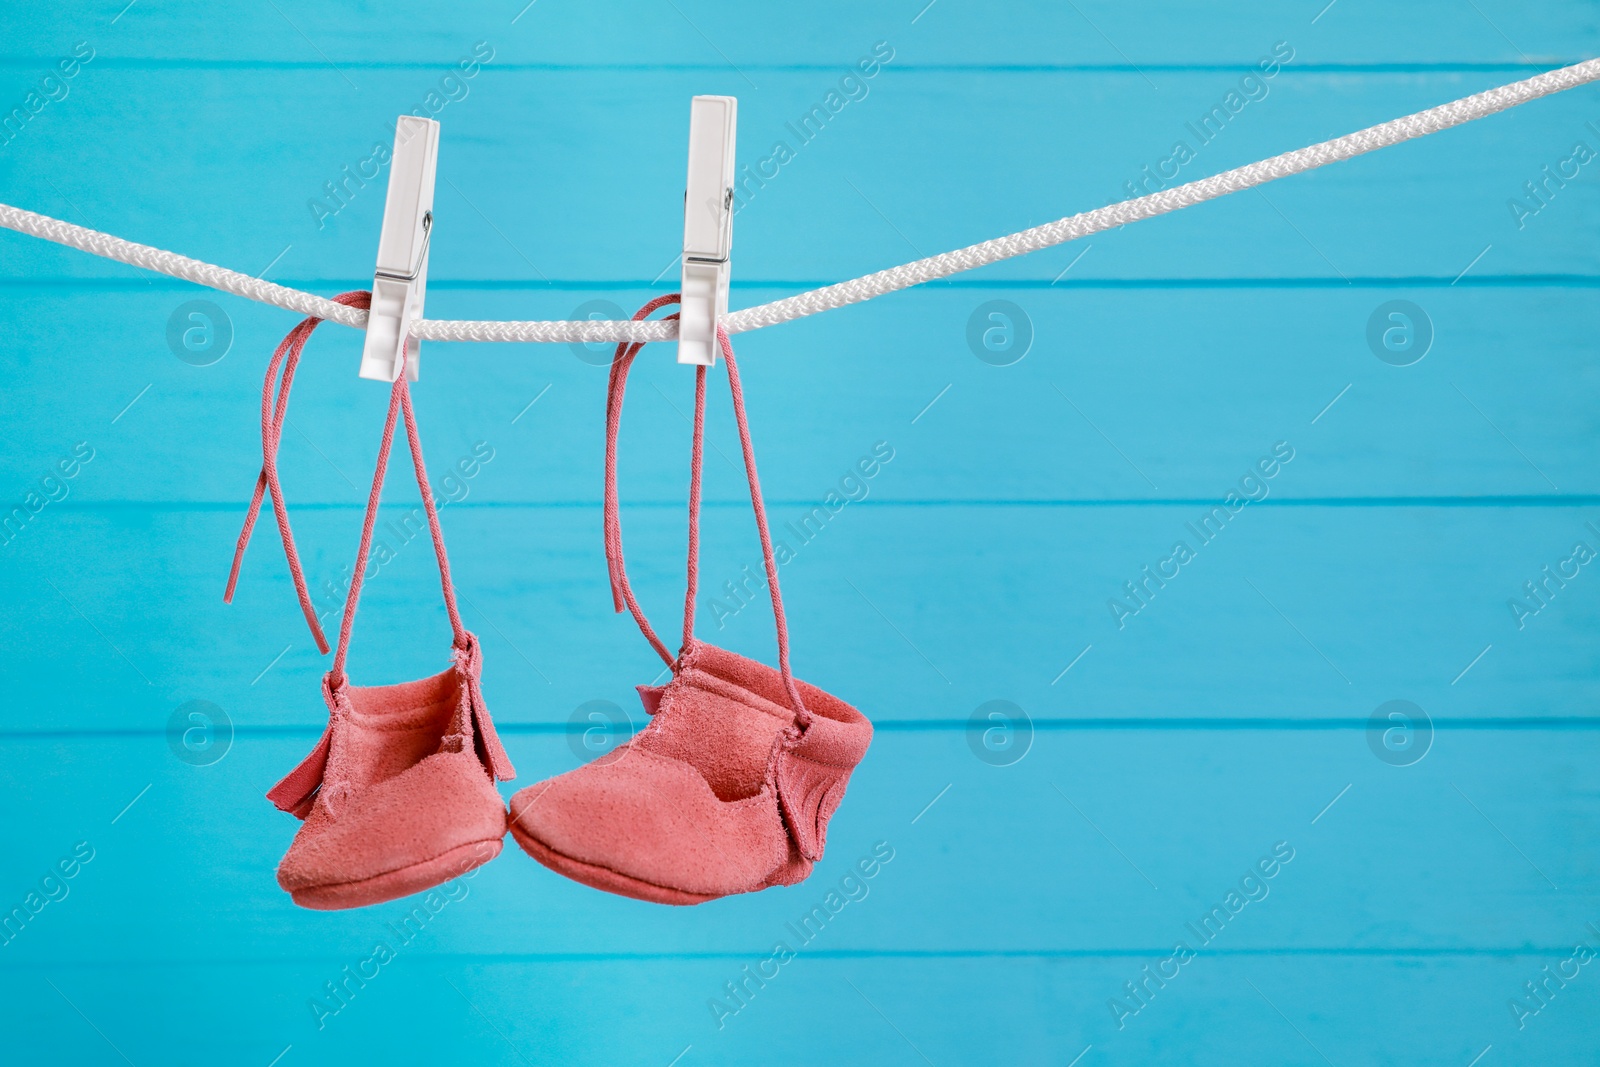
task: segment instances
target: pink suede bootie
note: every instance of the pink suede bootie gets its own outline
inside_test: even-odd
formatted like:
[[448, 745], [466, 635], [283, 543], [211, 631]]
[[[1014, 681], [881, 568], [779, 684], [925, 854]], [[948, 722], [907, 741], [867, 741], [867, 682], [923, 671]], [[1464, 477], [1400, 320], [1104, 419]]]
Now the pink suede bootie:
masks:
[[498, 856], [506, 828], [506, 809], [492, 782], [515, 774], [495, 734], [479, 688], [481, 657], [475, 637], [463, 630], [447, 670], [419, 681], [376, 687], [355, 687], [328, 674], [322, 685], [331, 720], [316, 750], [267, 795], [277, 806], [305, 820], [278, 869], [278, 883], [303, 907], [324, 910], [359, 907], [391, 900], [442, 884]]
[[[628, 608], [647, 639], [674, 671], [668, 685], [638, 688], [651, 723], [630, 741], [597, 761], [518, 792], [512, 799], [510, 831], [533, 858], [573, 880], [613, 893], [659, 903], [686, 905], [803, 880], [823, 853], [828, 821], [841, 801], [851, 772], [867, 751], [873, 728], [855, 708], [790, 674], [786, 623], [733, 350], [725, 333], [719, 330], [776, 623], [779, 655], [778, 670], [694, 639], [693, 628], [697, 575], [706, 367], [697, 368], [690, 495], [688, 587], [681, 653], [675, 659], [648, 623], [628, 584], [623, 561], [616, 483], [616, 443], [627, 373], [641, 345], [620, 345], [612, 369], [608, 399], [605, 504], [606, 545], [616, 609]], [[634, 318], [643, 318], [675, 296], [648, 303]]]
[[[390, 900], [441, 884], [494, 858], [501, 851], [507, 812], [493, 782], [515, 776], [485, 705], [480, 683], [481, 654], [477, 639], [465, 629], [458, 612], [436, 508], [428, 482], [404, 369], [394, 383], [333, 666], [322, 682], [330, 722], [314, 751], [267, 794], [275, 805], [305, 821], [278, 868], [278, 882], [300, 906], [324, 910], [364, 906]], [[376, 687], [355, 687], [347, 681], [345, 664], [398, 416], [402, 415], [440, 573], [443, 594], [454, 637], [450, 667], [419, 681]]]

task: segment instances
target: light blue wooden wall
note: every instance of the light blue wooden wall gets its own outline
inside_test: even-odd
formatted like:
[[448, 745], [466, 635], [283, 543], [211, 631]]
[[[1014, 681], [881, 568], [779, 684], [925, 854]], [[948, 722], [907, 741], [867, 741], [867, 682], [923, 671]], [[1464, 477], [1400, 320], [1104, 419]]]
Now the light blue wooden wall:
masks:
[[[0, 235], [0, 488], [8, 512], [80, 444], [94, 456], [1, 550], [0, 910], [8, 910], [81, 841], [95, 856], [0, 953], [0, 1018], [12, 1062], [175, 1064], [492, 1063], [1552, 1064], [1594, 1058], [1600, 965], [1584, 966], [1519, 1020], [1509, 1003], [1600, 935], [1599, 576], [1586, 566], [1520, 627], [1507, 603], [1581, 541], [1600, 550], [1600, 377], [1595, 358], [1597, 162], [1536, 205], [1523, 190], [1583, 144], [1600, 152], [1600, 94], [1585, 88], [1421, 142], [928, 287], [738, 339], [773, 521], [798, 521], [880, 440], [895, 457], [784, 571], [799, 672], [866, 710], [879, 729], [809, 883], [678, 911], [608, 896], [564, 881], [509, 847], [320, 1030], [309, 1002], [390, 934], [414, 900], [332, 915], [294, 909], [271, 874], [297, 825], [261, 795], [317, 738], [323, 662], [306, 638], [269, 523], [258, 535], [235, 606], [219, 603], [227, 562], [260, 456], [255, 431], [264, 360], [293, 317], [8, 233]], [[733, 304], [743, 307], [1108, 203], [1281, 41], [1294, 57], [1181, 172], [1195, 178], [1594, 55], [1597, 5], [1445, 0], [1263, 3], [747, 4], [702, 0], [313, 4], [100, 0], [6, 10], [0, 29], [0, 114], [83, 41], [95, 55], [0, 151], [0, 200], [326, 294], [370, 283], [383, 179], [320, 222], [310, 203], [482, 41], [494, 55], [444, 109], [429, 316], [563, 319], [590, 299], [631, 307], [673, 286], [690, 95], [738, 95], [741, 161], [753, 163], [881, 40], [894, 58], [737, 216]], [[608, 599], [599, 532], [603, 370], [558, 347], [427, 344], [416, 402], [436, 472], [485, 441], [495, 454], [443, 513], [469, 624], [484, 640], [488, 699], [526, 784], [577, 765], [567, 723], [586, 700], [627, 706], [660, 665]], [[281, 459], [303, 553], [316, 585], [350, 563], [385, 395], [356, 377], [357, 335], [325, 326], [302, 368]], [[690, 377], [661, 345], [637, 369], [622, 461], [636, 587], [664, 623], [679, 593]], [[400, 680], [437, 669], [448, 638], [426, 552], [409, 549], [369, 585], [352, 664], [358, 680]], [[1106, 606], [1281, 441], [1295, 458], [1123, 628]], [[895, 855], [855, 901], [720, 1028], [709, 1005], [880, 841]], [[1275, 846], [1294, 855], [1211, 944], [1131, 1016], [1108, 1006]], [[709, 454], [706, 582], [715, 588], [758, 557], [736, 467]], [[1034, 332], [1026, 358], [998, 368], [968, 350], [968, 318], [991, 299], [1019, 304]], [[174, 757], [167, 721], [191, 699], [220, 705], [236, 731], [224, 758], [200, 767]], [[1368, 348], [1368, 317], [1392, 299], [1422, 307], [1434, 337], [1422, 361], [1394, 367]], [[224, 359], [195, 367], [168, 348], [168, 317], [193, 298], [218, 304], [234, 335]], [[1432, 720], [1431, 750], [1409, 767], [1377, 758], [1368, 717], [1389, 700], [1410, 700]], [[1008, 767], [978, 759], [968, 718], [988, 700], [1011, 700], [1031, 719], [1031, 749]], [[768, 659], [771, 617], [745, 610], [717, 630], [705, 605], [703, 636]], [[736, 454], [721, 392], [710, 425], [724, 457]]]

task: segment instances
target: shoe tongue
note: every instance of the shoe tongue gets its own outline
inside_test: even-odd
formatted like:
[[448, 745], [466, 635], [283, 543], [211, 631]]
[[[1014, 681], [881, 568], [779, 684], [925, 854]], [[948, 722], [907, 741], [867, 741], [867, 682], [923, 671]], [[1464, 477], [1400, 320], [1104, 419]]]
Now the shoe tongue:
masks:
[[333, 749], [337, 778], [361, 790], [400, 774], [444, 748], [447, 736], [464, 733], [461, 718], [462, 688], [454, 668], [435, 676], [389, 686], [362, 687], [348, 686], [342, 691], [342, 713], [334, 725]]
[[681, 670], [676, 678], [659, 694], [659, 710], [650, 726], [631, 744], [655, 754], [685, 762], [697, 769], [720, 799], [730, 802], [759, 794], [765, 785], [775, 738], [793, 721], [789, 711], [721, 677], [690, 667]]
[[780, 672], [772, 667], [751, 658], [708, 644], [697, 642], [682, 657], [682, 671], [689, 671], [717, 683], [735, 688], [744, 696], [740, 698], [751, 706], [783, 718], [786, 723], [793, 720], [794, 712]]
[[727, 713], [731, 714], [756, 716], [772, 720], [773, 728], [780, 729], [793, 723], [794, 714], [786, 704], [777, 702], [768, 695], [743, 683], [746, 679], [728, 677], [692, 665], [680, 671], [678, 680], [695, 690], [725, 698], [728, 702]]
[[382, 686], [362, 687], [351, 686], [347, 688], [352, 723], [360, 727], [383, 730], [420, 729], [436, 725], [443, 727], [459, 703], [461, 690], [458, 672], [453, 666], [436, 675], [413, 681]]

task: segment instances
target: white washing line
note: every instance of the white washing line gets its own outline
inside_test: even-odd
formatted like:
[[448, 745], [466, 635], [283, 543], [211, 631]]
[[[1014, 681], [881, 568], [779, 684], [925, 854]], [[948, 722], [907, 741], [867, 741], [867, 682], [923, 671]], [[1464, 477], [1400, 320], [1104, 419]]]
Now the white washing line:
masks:
[[[1541, 97], [1600, 80], [1600, 59], [1591, 59], [1330, 140], [1202, 179], [946, 253], [729, 314], [723, 321], [730, 333], [759, 329], [854, 303], [1166, 213], [1479, 119]], [[368, 312], [223, 268], [0, 203], [0, 225], [101, 256], [304, 314], [364, 330]], [[676, 322], [420, 320], [415, 321], [411, 332], [420, 339], [442, 341], [563, 342], [665, 341], [676, 337]]]

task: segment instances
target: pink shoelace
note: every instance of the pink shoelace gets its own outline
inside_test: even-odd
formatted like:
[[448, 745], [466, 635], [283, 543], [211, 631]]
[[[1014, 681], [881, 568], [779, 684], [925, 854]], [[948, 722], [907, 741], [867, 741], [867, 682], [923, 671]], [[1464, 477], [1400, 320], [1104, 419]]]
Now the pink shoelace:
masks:
[[[460, 617], [435, 500], [428, 479], [402, 355], [397, 378], [393, 384], [366, 509], [356, 563], [344, 606], [334, 661], [323, 682], [330, 709], [348, 683], [345, 668], [357, 609], [367, 567], [397, 422], [403, 413], [408, 444], [436, 558], [458, 666], [466, 666], [466, 683], [475, 693], [474, 725], [478, 733], [481, 755], [494, 779], [509, 780], [516, 774], [482, 702], [474, 666], [482, 653]], [[265, 462], [240, 541], [228, 587], [231, 595], [237, 576], [239, 563], [260, 506], [264, 484], [272, 491], [287, 554], [313, 631], [323, 652], [328, 650], [311, 611], [277, 482], [275, 456], [294, 367], [306, 340], [320, 320], [311, 317], [297, 326], [284, 340], [268, 369], [266, 390], [269, 397], [280, 360], [286, 360], [277, 403], [269, 408], [264, 399], [263, 436]], [[332, 719], [315, 749], [266, 795], [281, 809], [306, 819], [313, 798], [321, 785], [332, 741]], [[354, 292], [335, 298], [356, 307], [366, 307], [371, 299], [367, 292]]]
[[[276, 349], [269, 363], [263, 387], [261, 417], [263, 463], [237, 544], [223, 598], [225, 603], [231, 603], [238, 582], [244, 554], [252, 536], [265, 494], [269, 491], [288, 564], [303, 613], [320, 652], [326, 655], [329, 647], [312, 602], [295, 543], [278, 473], [277, 456], [287, 413], [290, 390], [303, 349], [322, 319], [309, 316], [290, 331]], [[370, 307], [370, 292], [352, 291], [333, 297], [335, 302], [358, 309]]]
[[436, 504], [429, 484], [408, 384], [404, 370], [405, 355], [403, 350], [398, 374], [393, 386], [371, 488], [369, 494], [358, 554], [342, 618], [338, 644], [329, 677], [333, 689], [337, 689], [347, 682], [344, 669], [356, 612], [364, 579], [398, 417], [402, 412], [415, 475], [422, 499], [439, 572], [444, 602], [453, 632], [453, 643], [456, 650], [466, 651], [473, 642], [459, 614]]
[[[232, 602], [244, 556], [265, 498], [269, 493], [300, 606], [320, 651], [330, 650], [310, 597], [283, 497], [277, 461], [292, 383], [304, 346], [322, 319], [310, 316], [292, 329], [274, 352], [264, 380], [262, 406], [263, 463], [232, 562], [223, 600]], [[399, 416], [403, 413], [409, 446], [440, 573], [441, 585], [457, 648], [466, 648], [470, 640], [460, 618], [433, 495], [428, 483], [408, 384], [402, 372], [394, 384], [365, 517], [356, 566], [345, 605], [331, 679], [341, 686], [354, 617], [370, 552], [383, 481]], [[645, 343], [619, 343], [608, 382], [604, 506], [605, 547], [616, 611], [627, 608], [648, 641], [667, 664], [676, 668], [678, 660], [656, 634], [634, 595], [625, 571], [616, 474], [617, 442], [628, 370]], [[798, 725], [804, 728], [810, 720], [790, 667], [789, 641], [773, 546], [760, 486], [736, 358], [726, 331], [719, 328], [718, 339], [728, 370], [730, 390], [774, 614], [780, 670]], [[706, 367], [696, 368], [689, 510], [688, 550], [682, 652], [692, 648], [698, 579], [706, 385]], [[632, 318], [638, 321], [679, 300], [676, 293], [647, 302]], [[370, 292], [354, 291], [335, 296], [335, 301], [356, 308], [370, 307]]]
[[[243, 557], [256, 525], [265, 495], [270, 495], [285, 554], [303, 613], [320, 652], [327, 653], [330, 649], [311, 598], [292, 531], [280, 479], [277, 462], [292, 384], [304, 347], [322, 319], [311, 316], [294, 327], [274, 351], [263, 384], [261, 418], [263, 463], [236, 547], [223, 599], [231, 604], [240, 574]], [[346, 600], [332, 675], [342, 684], [351, 629], [371, 547], [381, 491], [399, 415], [403, 412], [408, 442], [439, 568], [443, 593], [456, 648], [466, 649], [470, 641], [457, 607], [436, 506], [428, 481], [408, 385], [402, 372], [392, 389], [376, 470], [368, 500], [357, 563]], [[352, 291], [333, 297], [336, 302], [359, 309], [370, 307], [370, 292]]]
[[[679, 657], [674, 657], [649, 623], [635, 597], [626, 574], [621, 533], [616, 471], [617, 443], [627, 375], [644, 342], [619, 344], [612, 364], [608, 386], [604, 502], [604, 538], [615, 609], [619, 611], [626, 607], [653, 648], [676, 673]], [[791, 672], [787, 625], [778, 579], [777, 566], [759, 481], [736, 359], [727, 332], [719, 326], [718, 339], [727, 368], [733, 406], [753, 508], [761, 544], [776, 630], [780, 673], [799, 727], [803, 730], [811, 720]], [[689, 503], [687, 576], [682, 645], [683, 653], [694, 646], [695, 599], [698, 587], [700, 522], [707, 367], [697, 367]], [[676, 293], [646, 302], [632, 318], [642, 320], [657, 310], [680, 300]]]

